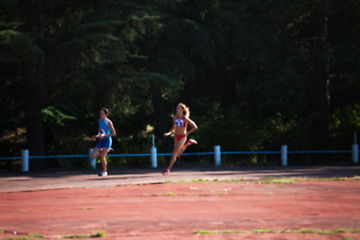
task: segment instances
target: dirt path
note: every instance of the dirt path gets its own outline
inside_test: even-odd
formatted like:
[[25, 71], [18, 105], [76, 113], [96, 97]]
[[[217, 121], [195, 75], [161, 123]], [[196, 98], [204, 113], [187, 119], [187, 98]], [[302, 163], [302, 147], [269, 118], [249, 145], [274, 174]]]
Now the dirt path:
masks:
[[[336, 230], [344, 228], [352, 230], [360, 229], [360, 181], [301, 181], [280, 183], [238, 182], [188, 182], [182, 183], [110, 186], [98, 188], [77, 188], [6, 193], [0, 193], [0, 231], [0, 239], [14, 236], [13, 231], [17, 232], [16, 237], [27, 236], [31, 233], [40, 233], [46, 238], [56, 238], [72, 235], [90, 235], [96, 232], [103, 231], [107, 234], [103, 239], [239, 239], [342, 239], [346, 237], [360, 240], [360, 233], [309, 234], [293, 233], [280, 233], [280, 231], [288, 229], [293, 231], [301, 229]], [[276, 233], [253, 233], [252, 231], [261, 229], [276, 231]], [[208, 233], [210, 234], [195, 234], [195, 232]], [[233, 234], [224, 234], [231, 230]]]

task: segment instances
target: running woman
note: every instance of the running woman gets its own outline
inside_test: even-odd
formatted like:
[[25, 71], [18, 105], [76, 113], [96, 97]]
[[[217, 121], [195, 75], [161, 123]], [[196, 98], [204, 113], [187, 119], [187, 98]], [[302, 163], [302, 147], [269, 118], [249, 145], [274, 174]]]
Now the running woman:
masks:
[[[177, 157], [179, 157], [185, 150], [189, 146], [193, 144], [197, 144], [197, 141], [191, 138], [186, 144], [187, 136], [193, 132], [198, 129], [196, 123], [189, 118], [190, 114], [189, 108], [183, 103], [178, 103], [176, 110], [176, 115], [173, 120], [173, 124], [172, 128], [168, 133], [164, 133], [164, 137], [170, 136], [173, 132], [175, 137], [174, 142], [174, 147], [170, 163], [167, 169], [162, 172], [163, 175], [167, 175], [170, 174], [170, 170], [175, 162]], [[191, 129], [187, 132], [187, 126], [190, 125]]]
[[93, 152], [92, 157], [93, 158], [95, 159], [100, 155], [102, 166], [103, 171], [99, 173], [99, 176], [106, 176], [108, 175], [107, 170], [107, 165], [106, 156], [109, 151], [110, 151], [112, 143], [112, 136], [116, 136], [116, 132], [112, 122], [111, 120], [107, 118], [110, 111], [106, 108], [102, 108], [100, 111], [99, 127], [99, 131], [97, 135], [93, 136], [93, 140], [99, 139], [98, 140], [98, 142]]

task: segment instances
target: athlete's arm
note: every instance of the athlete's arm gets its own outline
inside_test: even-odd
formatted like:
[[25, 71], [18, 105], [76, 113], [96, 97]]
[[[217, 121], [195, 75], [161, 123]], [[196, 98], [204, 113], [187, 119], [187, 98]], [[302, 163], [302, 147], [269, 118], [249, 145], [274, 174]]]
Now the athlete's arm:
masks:
[[189, 118], [184, 117], [186, 118], [185, 119], [187, 122], [191, 127], [191, 129], [187, 132], [187, 136], [188, 135], [197, 130], [198, 128], [195, 122], [193, 121]]
[[112, 137], [116, 136], [116, 131], [112, 122], [112, 121], [109, 120], [108, 125], [109, 126], [111, 131], [110, 134], [107, 134], [103, 136], [105, 137]]

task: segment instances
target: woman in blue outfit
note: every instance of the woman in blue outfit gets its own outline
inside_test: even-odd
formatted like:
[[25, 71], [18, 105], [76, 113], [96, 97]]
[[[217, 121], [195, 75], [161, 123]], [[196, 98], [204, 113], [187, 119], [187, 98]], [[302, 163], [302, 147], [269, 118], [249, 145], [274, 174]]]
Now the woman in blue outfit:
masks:
[[111, 120], [107, 118], [109, 111], [107, 108], [102, 108], [100, 111], [99, 127], [99, 131], [97, 135], [93, 136], [93, 140], [99, 139], [91, 157], [95, 159], [100, 155], [102, 166], [103, 171], [99, 173], [99, 176], [107, 176], [107, 165], [106, 156], [110, 149], [111, 149], [112, 141], [112, 136], [116, 136], [116, 132], [112, 122]]

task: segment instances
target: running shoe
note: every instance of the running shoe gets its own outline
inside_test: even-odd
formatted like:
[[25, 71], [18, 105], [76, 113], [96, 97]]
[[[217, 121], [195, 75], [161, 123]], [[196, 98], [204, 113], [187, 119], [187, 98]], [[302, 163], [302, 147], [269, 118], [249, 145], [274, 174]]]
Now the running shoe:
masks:
[[197, 144], [197, 141], [193, 139], [189, 139], [188, 144], [189, 146], [195, 144]]
[[165, 175], [169, 175], [170, 174], [170, 170], [167, 169], [163, 171], [162, 174]]
[[99, 173], [98, 176], [107, 176], [108, 174], [109, 173], [103, 171]]

